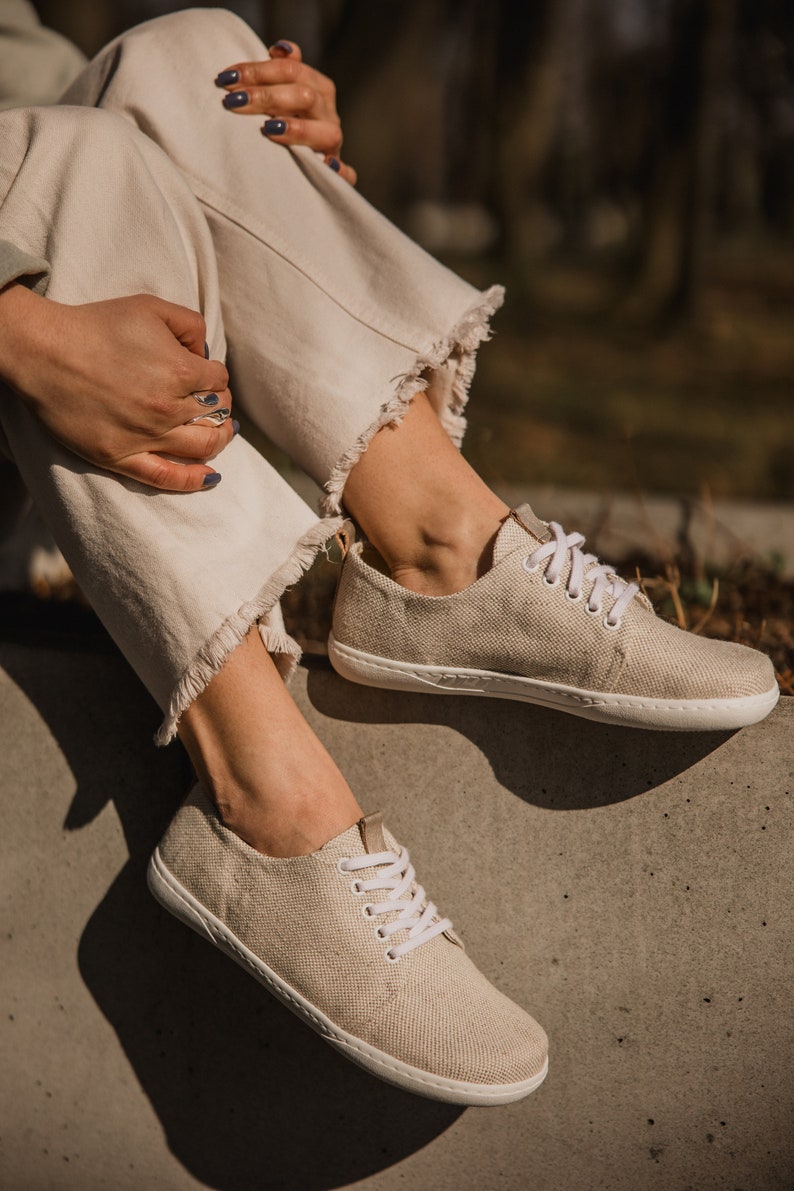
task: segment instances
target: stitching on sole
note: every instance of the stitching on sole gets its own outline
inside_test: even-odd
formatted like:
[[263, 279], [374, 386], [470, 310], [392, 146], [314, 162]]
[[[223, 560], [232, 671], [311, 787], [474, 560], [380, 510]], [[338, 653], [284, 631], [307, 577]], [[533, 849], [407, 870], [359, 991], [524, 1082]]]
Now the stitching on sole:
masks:
[[[446, 669], [429, 667], [425, 672], [412, 668], [410, 664], [376, 657], [340, 644], [332, 638], [329, 642], [329, 656], [334, 664], [339, 661], [341, 675], [353, 681], [382, 674], [388, 676], [396, 675], [415, 682], [427, 693], [516, 698], [533, 703], [531, 693], [547, 694], [555, 700], [554, 707], [572, 705], [583, 708], [627, 709], [699, 715], [715, 711], [727, 711], [774, 706], [777, 701], [777, 685], [760, 694], [715, 700], [641, 701], [641, 697], [599, 695], [579, 693], [573, 688], [564, 688], [520, 676], [483, 671]], [[485, 688], [499, 684], [516, 684], [515, 692], [479, 690], [469, 688], [439, 685], [445, 680], [471, 679]], [[357, 663], [361, 670], [354, 665], [348, 669], [349, 662]]]

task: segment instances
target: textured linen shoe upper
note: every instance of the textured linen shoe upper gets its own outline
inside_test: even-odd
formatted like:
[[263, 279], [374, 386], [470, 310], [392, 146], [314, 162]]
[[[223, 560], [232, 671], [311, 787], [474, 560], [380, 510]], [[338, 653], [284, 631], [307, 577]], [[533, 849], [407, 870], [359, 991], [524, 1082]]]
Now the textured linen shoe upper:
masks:
[[636, 585], [620, 580], [611, 568], [581, 549], [585, 538], [537, 519], [528, 505], [519, 506], [505, 522], [495, 540], [492, 568], [466, 590], [444, 597], [420, 596], [394, 583], [359, 543], [351, 548], [343, 566], [328, 653], [336, 669], [353, 681], [402, 689], [489, 695], [528, 700], [607, 722], [666, 729], [730, 729], [758, 721], [772, 709], [779, 694], [770, 659], [747, 647], [698, 637], [660, 620]]
[[423, 1095], [456, 1103], [495, 1104], [518, 1099], [540, 1085], [547, 1069], [547, 1039], [540, 1025], [487, 981], [468, 957], [449, 920], [441, 916], [417, 883], [407, 853], [382, 826], [380, 815], [369, 816], [312, 854], [293, 858], [269, 858], [255, 851], [224, 827], [199, 786], [177, 814], [153, 856], [149, 871], [150, 889], [168, 909], [226, 951], [347, 1057], [384, 1079]]

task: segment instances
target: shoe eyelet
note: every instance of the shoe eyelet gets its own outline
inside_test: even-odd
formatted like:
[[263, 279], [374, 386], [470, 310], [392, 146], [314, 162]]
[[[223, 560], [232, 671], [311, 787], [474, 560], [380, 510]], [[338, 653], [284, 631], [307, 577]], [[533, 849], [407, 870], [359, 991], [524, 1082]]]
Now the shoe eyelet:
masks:
[[375, 938], [379, 941], [383, 941], [386, 937], [383, 932], [381, 927], [377, 927], [375, 930]]
[[564, 598], [570, 603], [577, 603], [580, 601], [582, 594], [581, 590], [574, 595], [567, 587], [564, 594]]
[[346, 857], [341, 857], [337, 862], [336, 867], [338, 872], [343, 875], [348, 875], [349, 871], [345, 866], [349, 863], [350, 858]]
[[621, 620], [619, 619], [614, 622], [610, 621], [608, 616], [606, 616], [603, 621], [603, 626], [607, 629], [611, 631], [616, 631], [620, 628], [621, 624]]
[[542, 581], [545, 586], [550, 589], [558, 588], [559, 584], [559, 575], [553, 580], [549, 580], [546, 574], [543, 575]]
[[596, 608], [591, 608], [588, 602], [584, 607], [585, 613], [590, 616], [599, 616], [601, 611], [600, 607]]
[[384, 951], [384, 956], [387, 961], [391, 963], [397, 963], [401, 961], [402, 956], [392, 954], [392, 950], [391, 948]]
[[372, 911], [372, 903], [367, 903], [361, 907], [362, 916], [368, 919], [373, 916]]
[[355, 880], [351, 882], [349, 887], [351, 892], [356, 895], [358, 895], [364, 892], [361, 888], [359, 880]]
[[537, 572], [539, 564], [530, 564], [531, 555], [525, 558], [522, 562], [523, 569], [529, 574], [533, 574]]

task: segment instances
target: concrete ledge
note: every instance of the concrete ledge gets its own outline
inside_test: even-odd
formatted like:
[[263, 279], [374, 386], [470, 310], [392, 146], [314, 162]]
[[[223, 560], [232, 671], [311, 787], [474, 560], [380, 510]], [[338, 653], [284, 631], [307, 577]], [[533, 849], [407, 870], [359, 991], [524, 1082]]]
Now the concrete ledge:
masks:
[[390, 694], [351, 687], [325, 669], [301, 670], [294, 684], [296, 698], [370, 810], [380, 806], [410, 848], [423, 882], [463, 932], [470, 953], [505, 992], [527, 1006], [548, 1028], [554, 1049], [548, 1082], [528, 1100], [508, 1108], [456, 1110], [388, 1089], [345, 1063], [221, 956], [159, 910], [143, 886], [146, 861], [187, 780], [181, 752], [148, 747], [158, 714], [115, 652], [0, 646], [0, 743], [3, 795], [0, 956], [0, 1185], [16, 1191], [215, 1188], [232, 1191], [267, 1188], [478, 1189], [739, 1188], [756, 1191], [790, 1188], [794, 1179], [791, 882], [794, 700], [784, 700], [769, 720], [742, 733], [689, 736], [611, 729], [507, 702]]

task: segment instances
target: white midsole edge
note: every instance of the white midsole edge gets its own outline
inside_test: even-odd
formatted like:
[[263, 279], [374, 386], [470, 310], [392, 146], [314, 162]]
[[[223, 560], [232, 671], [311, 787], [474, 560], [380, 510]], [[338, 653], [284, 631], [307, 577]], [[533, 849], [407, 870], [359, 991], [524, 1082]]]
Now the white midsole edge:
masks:
[[248, 971], [288, 1008], [295, 1013], [348, 1059], [389, 1083], [426, 1097], [451, 1103], [481, 1106], [506, 1104], [522, 1098], [536, 1089], [543, 1081], [548, 1071], [548, 1058], [539, 1073], [529, 1080], [514, 1084], [492, 1086], [466, 1083], [435, 1076], [406, 1064], [342, 1030], [285, 982], [235, 936], [228, 928], [189, 893], [165, 866], [158, 848], [154, 852], [148, 865], [147, 880], [152, 895], [176, 917], [213, 943]]
[[777, 684], [762, 694], [728, 699], [700, 700], [668, 700], [592, 691], [497, 672], [455, 667], [441, 667], [382, 658], [341, 644], [330, 633], [328, 641], [328, 654], [333, 666], [345, 679], [365, 685], [440, 694], [475, 695], [518, 700], [565, 711], [594, 721], [663, 730], [732, 730], [758, 722], [767, 716], [777, 703], [780, 693]]

